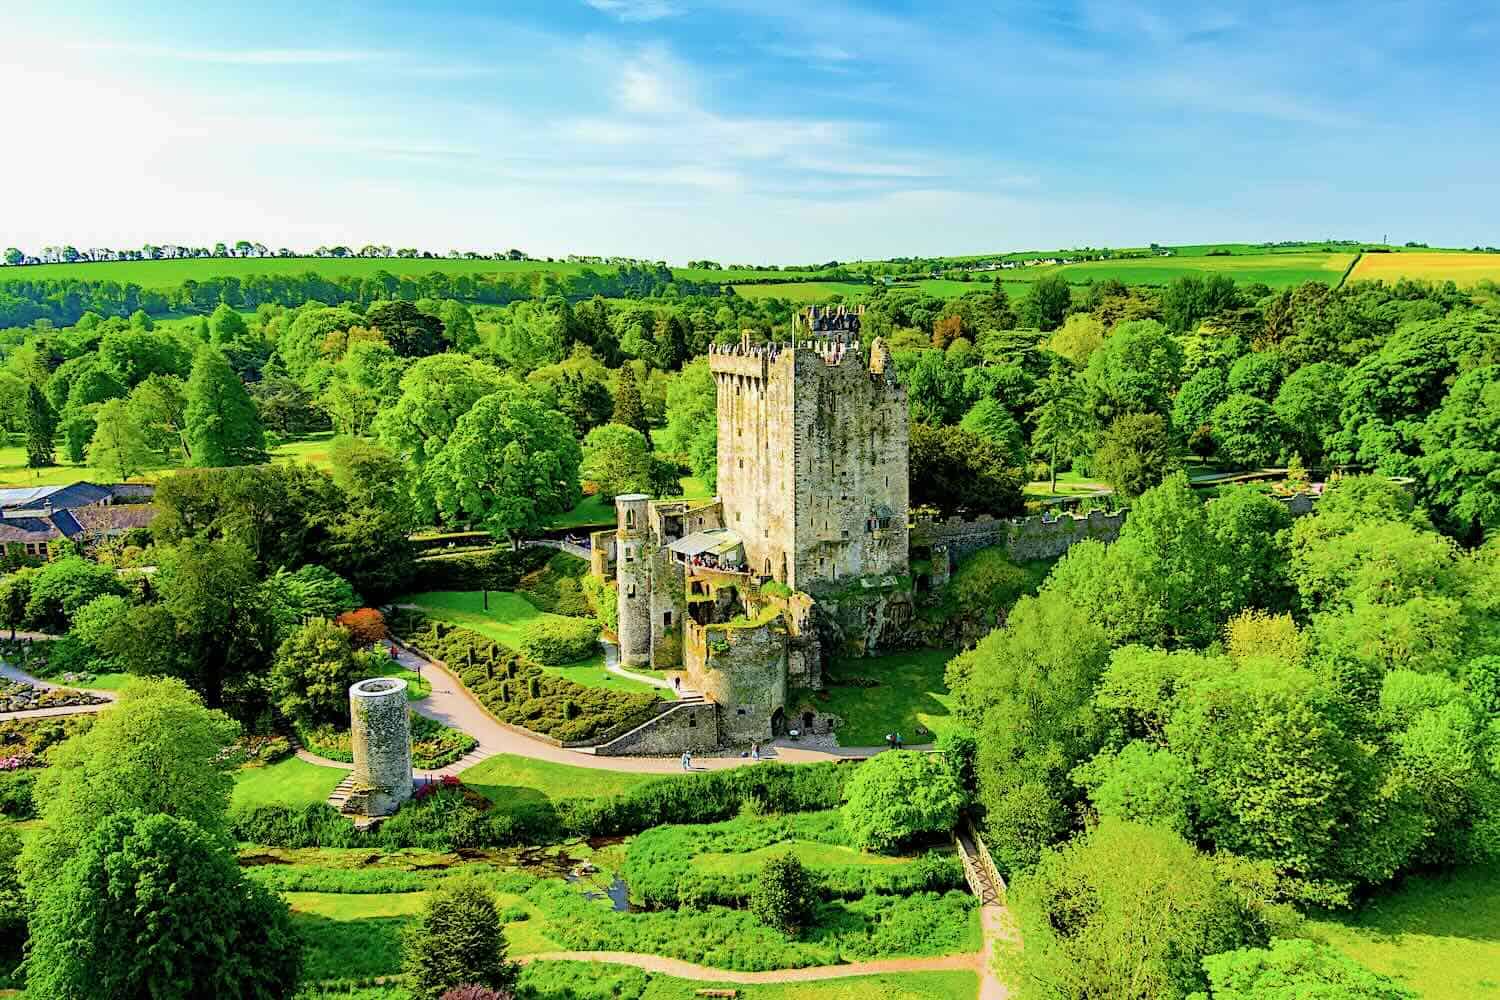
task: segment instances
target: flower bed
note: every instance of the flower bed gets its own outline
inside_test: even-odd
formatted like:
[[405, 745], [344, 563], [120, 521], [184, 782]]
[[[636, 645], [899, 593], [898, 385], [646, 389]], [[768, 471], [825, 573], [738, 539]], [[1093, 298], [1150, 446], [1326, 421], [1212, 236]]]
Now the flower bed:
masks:
[[628, 693], [584, 686], [544, 671], [538, 664], [472, 630], [437, 621], [429, 621], [423, 614], [408, 611], [393, 617], [392, 630], [408, 644], [430, 658], [443, 662], [497, 719], [572, 745], [603, 741], [651, 718], [658, 698], [654, 693]]
[[0, 712], [15, 712], [54, 707], [95, 705], [105, 703], [108, 699], [84, 692], [59, 688], [42, 688], [20, 681], [6, 681], [0, 684]]
[[[411, 712], [412, 767], [422, 770], [433, 770], [444, 767], [459, 760], [477, 746], [477, 740], [468, 734], [416, 713]], [[349, 729], [324, 725], [313, 728], [297, 727], [298, 738], [309, 751], [322, 757], [352, 764], [352, 737]]]

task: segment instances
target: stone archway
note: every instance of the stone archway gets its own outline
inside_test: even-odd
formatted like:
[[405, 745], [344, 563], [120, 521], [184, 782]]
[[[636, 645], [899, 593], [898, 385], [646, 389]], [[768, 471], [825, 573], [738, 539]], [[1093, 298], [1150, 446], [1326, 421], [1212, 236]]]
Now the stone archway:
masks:
[[785, 735], [787, 731], [785, 711], [781, 708], [777, 708], [772, 714], [771, 719], [771, 730], [772, 738], [778, 738]]

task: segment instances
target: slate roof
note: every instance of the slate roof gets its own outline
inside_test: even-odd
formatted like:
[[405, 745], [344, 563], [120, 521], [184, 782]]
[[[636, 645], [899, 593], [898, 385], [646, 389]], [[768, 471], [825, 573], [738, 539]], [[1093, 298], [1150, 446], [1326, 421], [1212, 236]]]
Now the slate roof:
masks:
[[18, 508], [27, 509], [45, 505], [57, 509], [71, 509], [112, 499], [113, 494], [110, 488], [87, 482], [80, 481], [69, 485], [20, 488], [0, 489], [0, 510]]

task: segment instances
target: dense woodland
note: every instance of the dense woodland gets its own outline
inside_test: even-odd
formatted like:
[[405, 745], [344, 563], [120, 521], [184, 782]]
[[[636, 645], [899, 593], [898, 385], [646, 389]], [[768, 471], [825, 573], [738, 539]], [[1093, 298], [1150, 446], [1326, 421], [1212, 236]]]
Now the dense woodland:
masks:
[[[1500, 857], [1500, 545], [1490, 537], [1500, 518], [1500, 314], [1450, 286], [1307, 285], [1286, 292], [1185, 278], [1162, 290], [1041, 280], [1017, 303], [996, 284], [947, 302], [905, 290], [873, 290], [862, 339], [885, 338], [911, 397], [913, 503], [950, 511], [1010, 514], [1059, 470], [1109, 484], [1132, 509], [1117, 543], [1079, 543], [947, 672], [962, 727], [943, 764], [882, 764], [854, 783], [791, 767], [784, 811], [827, 810], [847, 796], [858, 818], [898, 801], [891, 818], [857, 829], [860, 847], [945, 830], [971, 806], [1011, 884], [1027, 947], [1012, 959], [1022, 996], [1184, 997], [1247, 964], [1291, 961], [1302, 912], [1348, 906], [1406, 873]], [[680, 291], [636, 299], [532, 295], [500, 305], [382, 294], [297, 303], [194, 300], [194, 315], [154, 318], [147, 309], [65, 312], [1, 332], [0, 419], [39, 467], [64, 455], [127, 476], [162, 470], [151, 531], [14, 571], [0, 582], [0, 624], [56, 632], [51, 665], [155, 677], [88, 735], [64, 743], [40, 778], [23, 769], [0, 780], [0, 804], [22, 803], [47, 822], [0, 884], [31, 918], [35, 975], [62, 995], [86, 995], [90, 965], [67, 932], [71, 920], [128, 926], [119, 913], [96, 913], [90, 887], [109, 877], [145, 893], [154, 865], [193, 866], [200, 895], [223, 909], [220, 967], [249, 984], [232, 988], [210, 972], [188, 980], [244, 996], [285, 996], [299, 963], [281, 905], [228, 863], [230, 839], [298, 846], [466, 847], [743, 817], [746, 791], [725, 778], [719, 798], [664, 791], [534, 817], [475, 810], [457, 789], [404, 812], [374, 841], [356, 841], [341, 817], [273, 811], [230, 817], [219, 756], [237, 732], [266, 735], [285, 717], [312, 728], [338, 719], [349, 680], [379, 668], [360, 607], [421, 586], [410, 533], [425, 526], [478, 527], [504, 539], [534, 533], [578, 504], [583, 490], [671, 492], [685, 473], [713, 484], [715, 387], [702, 354], [709, 343], [788, 335], [788, 303]], [[1248, 486], [1196, 494], [1182, 469], [1192, 462], [1224, 469], [1345, 467], [1306, 517]], [[264, 461], [275, 443], [331, 429], [330, 470]], [[966, 911], [942, 901], [902, 912], [915, 926], [956, 927]], [[488, 673], [470, 638], [433, 629], [433, 641], [468, 643], [467, 668]], [[137, 752], [137, 744], [169, 760], [167, 781]], [[908, 809], [913, 786], [942, 792]], [[745, 888], [712, 886], [741, 905]], [[580, 706], [558, 693], [562, 720]]]

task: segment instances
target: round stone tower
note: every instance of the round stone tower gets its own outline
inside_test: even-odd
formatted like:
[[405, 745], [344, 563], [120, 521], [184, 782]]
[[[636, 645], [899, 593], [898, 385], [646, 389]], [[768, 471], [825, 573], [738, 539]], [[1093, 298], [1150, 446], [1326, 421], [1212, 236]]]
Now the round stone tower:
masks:
[[353, 789], [344, 810], [372, 817], [393, 815], [413, 793], [410, 722], [408, 717], [406, 682], [397, 678], [379, 677], [357, 682], [349, 690], [353, 763]]
[[615, 497], [617, 512], [617, 543], [618, 631], [621, 661], [627, 665], [648, 665], [651, 659], [651, 575], [649, 558], [650, 538], [648, 527], [648, 497], [642, 494], [628, 494]]

